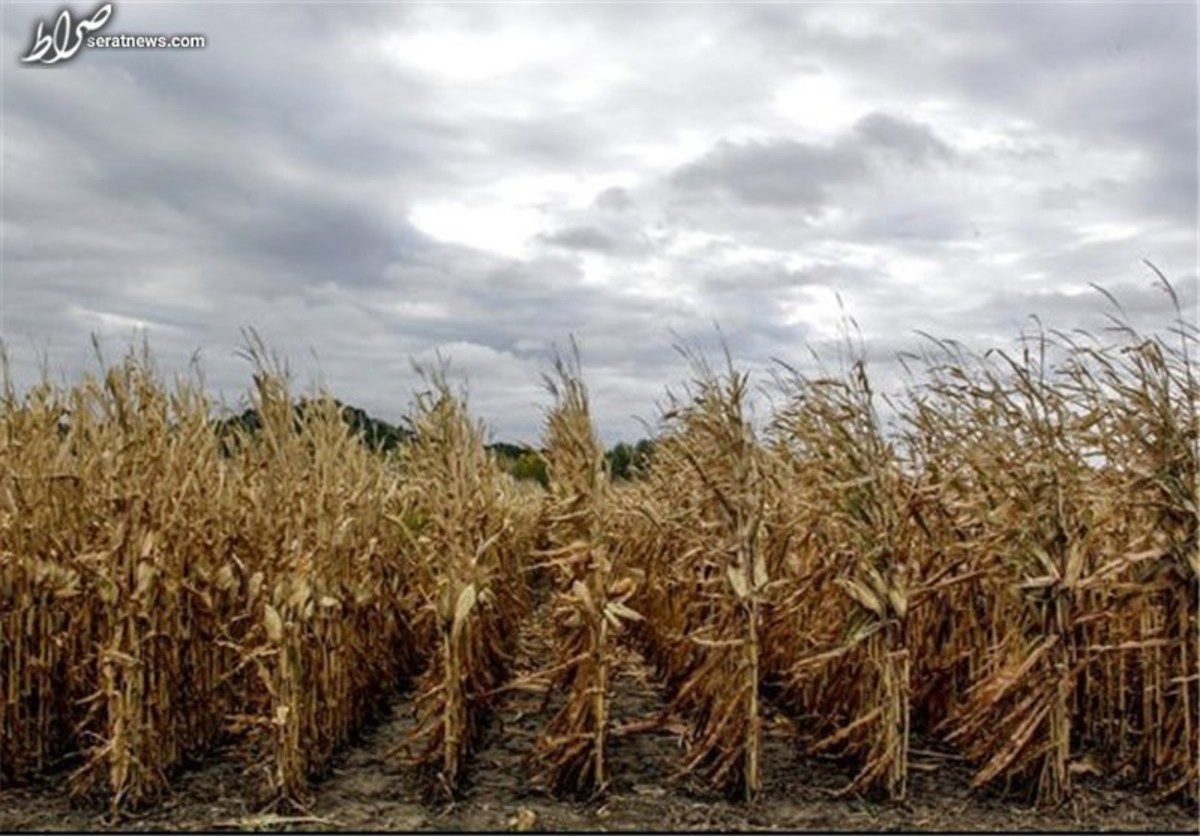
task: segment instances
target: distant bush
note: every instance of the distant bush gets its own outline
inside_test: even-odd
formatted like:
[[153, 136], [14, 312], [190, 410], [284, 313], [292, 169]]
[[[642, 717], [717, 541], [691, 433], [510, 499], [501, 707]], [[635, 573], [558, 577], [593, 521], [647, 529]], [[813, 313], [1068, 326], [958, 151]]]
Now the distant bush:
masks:
[[640, 477], [647, 470], [653, 450], [653, 442], [648, 439], [641, 439], [634, 446], [624, 442], [619, 442], [606, 452], [605, 457], [607, 467], [611, 478], [615, 480], [627, 480]]
[[521, 480], [535, 481], [544, 488], [548, 488], [549, 480], [546, 463], [541, 455], [531, 450], [527, 450], [519, 455], [511, 467], [509, 471], [514, 478]]

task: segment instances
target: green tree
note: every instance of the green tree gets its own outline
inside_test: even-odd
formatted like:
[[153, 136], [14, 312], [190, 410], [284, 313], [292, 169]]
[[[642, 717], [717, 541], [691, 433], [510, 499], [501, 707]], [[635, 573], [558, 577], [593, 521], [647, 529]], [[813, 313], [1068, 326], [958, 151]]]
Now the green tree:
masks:
[[607, 452], [605, 456], [609, 472], [612, 479], [628, 480], [631, 476], [631, 472], [634, 456], [634, 448], [624, 442], [619, 442]]
[[523, 451], [516, 460], [510, 471], [514, 478], [522, 480], [530, 480], [538, 482], [544, 488], [548, 488], [549, 480], [546, 462], [541, 455], [533, 451]]

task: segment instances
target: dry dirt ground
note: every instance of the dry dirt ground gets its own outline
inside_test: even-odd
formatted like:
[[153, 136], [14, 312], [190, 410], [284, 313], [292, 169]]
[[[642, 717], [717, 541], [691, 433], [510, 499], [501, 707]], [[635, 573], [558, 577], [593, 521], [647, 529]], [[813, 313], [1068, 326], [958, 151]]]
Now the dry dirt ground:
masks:
[[[555, 706], [542, 707], [543, 695], [533, 690], [508, 691], [469, 767], [460, 797], [452, 804], [429, 801], [413, 769], [392, 754], [412, 727], [409, 702], [400, 699], [395, 710], [345, 752], [330, 774], [315, 787], [311, 807], [300, 815], [278, 816], [256, 808], [250, 790], [254, 783], [231, 754], [180, 776], [162, 804], [114, 823], [120, 830], [359, 830], [378, 831], [629, 830], [639, 832], [681, 830], [762, 830], [1103, 831], [1200, 832], [1197, 812], [1091, 775], [1080, 776], [1080, 790], [1072, 804], [1051, 811], [968, 791], [970, 768], [950, 755], [923, 750], [914, 754], [908, 803], [832, 796], [852, 775], [835, 761], [807, 757], [798, 751], [780, 717], [769, 723], [764, 755], [765, 791], [755, 804], [734, 804], [713, 795], [696, 779], [671, 777], [681, 759], [679, 724], [670, 720], [658, 728], [614, 736], [610, 750], [613, 778], [609, 793], [600, 801], [585, 803], [556, 801], [537, 789], [524, 755]], [[109, 829], [114, 825], [100, 808], [72, 805], [61, 793], [62, 777], [38, 786], [0, 792], [0, 831]], [[659, 715], [665, 704], [645, 664], [635, 653], [625, 652], [615, 684], [615, 723], [619, 727]], [[522, 637], [518, 671], [551, 665], [545, 636], [533, 624]]]

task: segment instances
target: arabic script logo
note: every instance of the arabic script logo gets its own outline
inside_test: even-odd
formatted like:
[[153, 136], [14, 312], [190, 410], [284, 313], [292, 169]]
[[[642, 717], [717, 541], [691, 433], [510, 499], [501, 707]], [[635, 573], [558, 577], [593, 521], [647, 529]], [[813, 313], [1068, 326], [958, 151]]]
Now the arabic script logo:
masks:
[[74, 56], [84, 44], [86, 35], [103, 27], [109, 20], [112, 14], [112, 3], [99, 6], [88, 18], [82, 19], [72, 27], [72, 16], [68, 9], [63, 9], [59, 15], [50, 34], [45, 32], [45, 21], [39, 21], [33, 43], [28, 54], [20, 60], [25, 63], [38, 62], [45, 64], [53, 64], [67, 60]]

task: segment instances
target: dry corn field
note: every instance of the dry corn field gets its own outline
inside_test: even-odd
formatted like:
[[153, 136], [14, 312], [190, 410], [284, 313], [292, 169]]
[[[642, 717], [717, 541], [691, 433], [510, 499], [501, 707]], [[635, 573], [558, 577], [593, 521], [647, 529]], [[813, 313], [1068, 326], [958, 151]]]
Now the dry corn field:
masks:
[[[781, 363], [765, 379], [688, 349], [692, 377], [666, 394], [649, 465], [626, 482], [607, 472], [578, 350], [557, 359], [544, 380], [550, 399], [540, 445], [550, 487], [515, 481], [486, 449], [487, 432], [441, 368], [427, 369], [407, 420], [413, 436], [387, 456], [360, 443], [331, 396], [298, 397], [280, 361], [251, 339], [253, 426], [223, 424], [198, 375], [166, 379], [143, 348], [77, 382], [16, 390], [6, 375], [0, 417], [0, 827], [218, 825], [220, 818], [154, 819], [202, 775], [226, 776], [244, 826], [333, 826], [348, 822], [323, 813], [322, 795], [357, 767], [374, 795], [417, 812], [391, 826], [567, 827], [971, 827], [971, 810], [1023, 810], [1034, 819], [980, 818], [983, 827], [1055, 825], [1185, 827], [1195, 823], [1200, 755], [1197, 328], [1181, 315], [1148, 337], [1120, 324], [1100, 338], [1044, 330], [1015, 350], [983, 353], [936, 339], [909, 357], [904, 394], [882, 399], [861, 359], [815, 373]], [[754, 818], [808, 798], [823, 817]], [[437, 818], [470, 803], [500, 818]], [[1105, 819], [1097, 799], [1149, 819]], [[388, 828], [378, 806], [350, 825]], [[955, 780], [954, 809], [928, 806]], [[633, 796], [647, 803], [642, 818], [621, 819]], [[760, 388], [770, 415], [750, 409]]]

